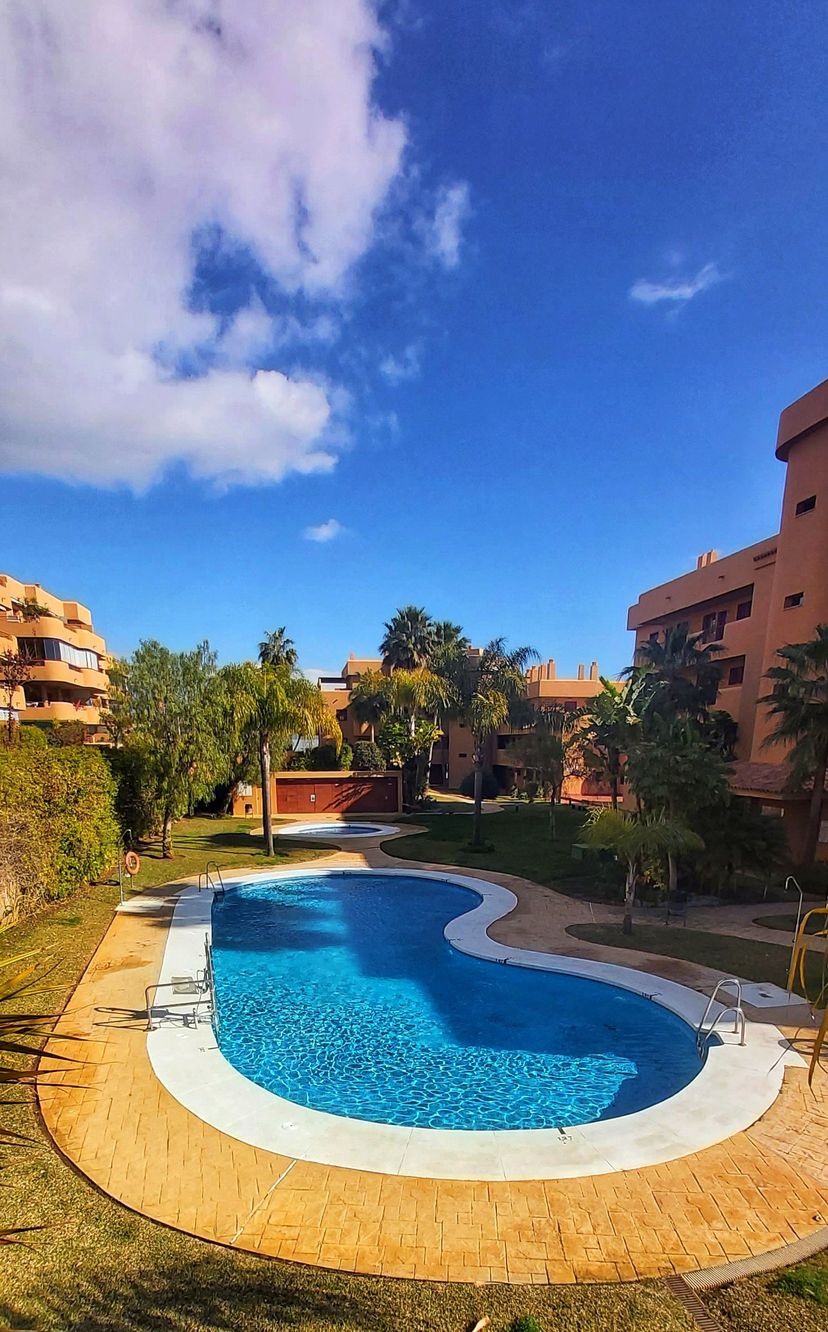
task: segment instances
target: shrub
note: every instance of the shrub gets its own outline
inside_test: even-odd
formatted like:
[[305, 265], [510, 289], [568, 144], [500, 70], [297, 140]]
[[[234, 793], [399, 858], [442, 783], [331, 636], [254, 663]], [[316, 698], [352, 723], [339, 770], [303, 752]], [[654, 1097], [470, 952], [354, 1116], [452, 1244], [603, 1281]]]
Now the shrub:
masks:
[[371, 741], [356, 741], [353, 751], [352, 770], [361, 771], [383, 771], [385, 767], [385, 762], [382, 752], [377, 744]]
[[111, 748], [103, 751], [116, 784], [115, 811], [122, 834], [129, 833], [132, 841], [139, 841], [159, 831], [162, 820], [162, 810], [154, 795], [148, 759], [140, 745], [131, 743], [120, 749]]
[[39, 727], [32, 725], [23, 725], [18, 728], [16, 742], [19, 747], [33, 750], [47, 748], [48, 742], [45, 731]]
[[[500, 787], [498, 782], [491, 771], [484, 770], [482, 777], [482, 799], [493, 799], [500, 794]], [[470, 772], [461, 780], [459, 790], [462, 795], [474, 797], [474, 772]]]
[[348, 771], [352, 770], [353, 764], [353, 751], [351, 747], [347, 742], [343, 742], [338, 757], [337, 765], [341, 770]]
[[116, 785], [103, 755], [92, 749], [72, 748], [51, 749], [27, 744], [0, 752], [0, 899], [6, 920], [34, 911], [43, 902], [67, 896], [83, 884], [98, 879], [117, 859], [119, 836], [114, 806]]
[[47, 736], [48, 743], [56, 747], [67, 746], [78, 746], [84, 743], [86, 728], [83, 722], [77, 721], [64, 721], [55, 723], [51, 727]]

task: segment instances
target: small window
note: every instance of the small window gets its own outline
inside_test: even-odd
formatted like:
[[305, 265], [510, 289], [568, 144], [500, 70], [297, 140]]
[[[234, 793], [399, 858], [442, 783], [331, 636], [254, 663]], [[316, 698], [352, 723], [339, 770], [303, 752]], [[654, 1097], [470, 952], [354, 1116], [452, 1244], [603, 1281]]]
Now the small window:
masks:
[[804, 592], [797, 592], [797, 593], [784, 597], [784, 608], [794, 608], [802, 605], [804, 601]]
[[468, 753], [462, 752], [457, 756], [462, 759], [463, 759], [467, 758], [467, 754]]
[[658, 630], [649, 634], [649, 642], [659, 642], [659, 635]]
[[816, 496], [813, 495], [800, 501], [796, 504], [795, 515], [798, 516], [811, 511], [816, 507]]
[[750, 617], [752, 612], [752, 600], [748, 600], [738, 604], [736, 614], [736, 619], [741, 620]]
[[728, 675], [728, 685], [737, 685], [742, 683], [744, 678], [744, 664], [740, 663], [730, 667]]

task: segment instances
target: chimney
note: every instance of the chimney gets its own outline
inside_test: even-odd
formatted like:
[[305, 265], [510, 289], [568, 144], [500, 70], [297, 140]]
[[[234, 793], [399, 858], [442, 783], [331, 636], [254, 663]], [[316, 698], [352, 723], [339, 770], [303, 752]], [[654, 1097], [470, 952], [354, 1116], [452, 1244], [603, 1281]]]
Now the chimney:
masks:
[[554, 658], [550, 658], [548, 662], [548, 679], [552, 680], [556, 679], [556, 663]]
[[702, 552], [697, 558], [696, 570], [699, 570], [703, 568], [705, 564], [705, 556]]
[[584, 680], [585, 676], [585, 667], [583, 663], [579, 663], [578, 667], [577, 678], [579, 680]]
[[598, 670], [598, 664], [596, 661], [592, 661], [590, 668], [589, 678], [593, 681], [597, 681], [599, 677]]

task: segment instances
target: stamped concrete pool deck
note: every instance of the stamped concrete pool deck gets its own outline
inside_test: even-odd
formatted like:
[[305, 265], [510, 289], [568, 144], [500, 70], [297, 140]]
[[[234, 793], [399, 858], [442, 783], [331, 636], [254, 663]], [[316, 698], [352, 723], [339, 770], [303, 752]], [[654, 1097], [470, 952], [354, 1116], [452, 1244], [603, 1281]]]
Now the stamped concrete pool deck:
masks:
[[[55, 1052], [71, 1056], [71, 1067], [45, 1062], [38, 1089], [43, 1118], [59, 1149], [102, 1190], [138, 1212], [199, 1237], [272, 1257], [354, 1272], [457, 1281], [559, 1282], [631, 1280], [705, 1268], [770, 1251], [820, 1231], [828, 1222], [828, 1076], [820, 1070], [810, 1091], [804, 1069], [787, 1069], [781, 1093], [769, 1111], [750, 1128], [708, 1149], [656, 1166], [579, 1178], [516, 1182], [431, 1180], [320, 1165], [258, 1149], [218, 1131], [186, 1110], [157, 1081], [147, 1055], [144, 990], [157, 979], [178, 888], [171, 886], [149, 894], [153, 909], [118, 912], [60, 1020]], [[677, 960], [577, 943], [565, 927], [585, 918], [585, 905], [514, 876], [474, 871], [515, 891], [519, 906], [489, 930], [502, 943], [632, 965], [707, 991], [720, 973]], [[806, 1055], [814, 1032], [805, 1007], [755, 1011], [752, 1017], [778, 1025]], [[324, 866], [414, 867], [375, 846], [354, 853], [333, 853]], [[415, 861], [417, 868], [448, 869]]]

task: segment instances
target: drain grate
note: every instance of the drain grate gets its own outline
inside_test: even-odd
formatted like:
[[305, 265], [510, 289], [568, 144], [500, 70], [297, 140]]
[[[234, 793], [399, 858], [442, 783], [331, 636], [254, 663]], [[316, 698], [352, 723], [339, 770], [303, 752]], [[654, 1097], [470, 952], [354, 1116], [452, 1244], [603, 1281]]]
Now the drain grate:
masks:
[[708, 1310], [694, 1290], [690, 1287], [682, 1275], [674, 1275], [664, 1279], [664, 1284], [679, 1301], [694, 1321], [701, 1332], [725, 1332], [723, 1326]]
[[[823, 1226], [818, 1230], [781, 1248], [761, 1254], [735, 1260], [731, 1263], [712, 1268], [687, 1273], [683, 1280], [694, 1290], [714, 1289], [738, 1279], [767, 1273], [794, 1264], [810, 1257], [828, 1247], [828, 1226]], [[814, 1220], [824, 1219], [818, 1216]]]

